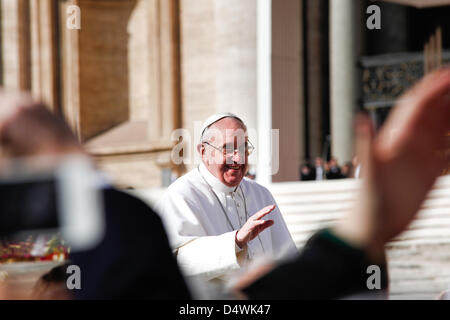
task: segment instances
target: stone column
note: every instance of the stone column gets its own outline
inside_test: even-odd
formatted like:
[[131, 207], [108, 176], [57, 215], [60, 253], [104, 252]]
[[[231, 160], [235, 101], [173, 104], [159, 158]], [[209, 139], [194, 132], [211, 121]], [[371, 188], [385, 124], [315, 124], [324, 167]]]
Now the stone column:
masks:
[[[215, 21], [214, 25], [215, 35], [214, 47], [216, 55], [215, 61], [216, 73], [216, 108], [219, 112], [223, 111], [235, 113], [245, 121], [249, 130], [256, 129], [256, 71], [256, 22], [257, 0], [249, 0], [245, 1], [239, 0], [221, 0], [219, 1], [214, 1], [214, 15]], [[254, 133], [250, 131], [250, 136]]]
[[331, 84], [331, 91], [330, 95], [331, 99], [331, 136], [332, 156], [336, 156], [340, 163], [350, 160], [352, 156], [353, 144], [353, 115], [357, 105], [357, 48], [356, 29], [360, 27], [357, 21], [356, 9], [354, 0], [330, 0], [330, 40], [331, 68], [330, 72]]
[[6, 89], [19, 90], [28, 90], [30, 87], [30, 36], [29, 32], [30, 28], [29, 21], [29, 4], [28, 0], [1, 0], [1, 7], [2, 19], [1, 23], [2, 41], [1, 49], [2, 47], [3, 85]]
[[[198, 141], [201, 124], [207, 117], [217, 112], [227, 111], [235, 113], [245, 121], [249, 130], [249, 137], [259, 150], [259, 138], [256, 133], [256, 129], [258, 122], [256, 116], [257, 112], [256, 89], [257, 85], [256, 62], [257, 28], [256, 17], [259, 0], [180, 0], [181, 24], [181, 68], [182, 124], [191, 134], [191, 143], [186, 151], [187, 158], [197, 161], [191, 164], [190, 168], [194, 167], [200, 160], [195, 149]], [[252, 164], [256, 162], [253, 154], [248, 161]]]
[[305, 16], [306, 22], [305, 46], [306, 60], [305, 70], [307, 77], [306, 84], [307, 96], [307, 100], [305, 104], [307, 107], [308, 135], [306, 138], [308, 141], [309, 157], [312, 162], [316, 157], [323, 156], [323, 148], [325, 129], [325, 116], [323, 111], [323, 107], [328, 97], [323, 93], [327, 90], [326, 83], [330, 79], [325, 76], [328, 72], [327, 62], [325, 56], [328, 57], [328, 48], [325, 44], [327, 40], [326, 35], [327, 31], [326, 24], [328, 17], [328, 10], [325, 9], [326, 2], [322, 0], [308, 0], [305, 7], [306, 12]]
[[279, 1], [275, 0], [272, 3], [272, 59], [272, 127], [279, 130], [279, 150], [276, 149], [276, 145], [272, 144], [272, 182], [299, 181], [299, 166], [304, 156], [303, 123], [304, 119], [303, 100], [303, 75], [302, 12], [302, 1], [296, 0]]
[[272, 35], [271, 31], [272, 27], [271, 23], [272, 15], [272, 0], [258, 0], [257, 3], [257, 100], [258, 110], [257, 114], [258, 128], [258, 151], [257, 181], [262, 184], [266, 185], [272, 182], [271, 168], [270, 135], [270, 131], [272, 127], [272, 76], [271, 72], [272, 64], [271, 58], [272, 52]]
[[[81, 79], [80, 74], [80, 65], [79, 42], [80, 30], [72, 30], [65, 26], [61, 28], [60, 40], [61, 60], [61, 110], [66, 120], [81, 141], [80, 112], [81, 95], [80, 92], [80, 83]], [[59, 2], [59, 16], [64, 18], [67, 14], [67, 8], [70, 4], [66, 2]], [[80, 4], [78, 0], [73, 2], [73, 4], [78, 5]]]
[[31, 37], [31, 67], [32, 73], [31, 86], [32, 92], [34, 97], [43, 101], [53, 109], [59, 108], [58, 77], [58, 62], [56, 43], [57, 42], [56, 35], [57, 23], [54, 2], [51, 0], [30, 0], [30, 7]]
[[[304, 155], [303, 122], [304, 105], [303, 98], [302, 67], [303, 63], [302, 32], [302, 1], [290, 0], [281, 2], [269, 0], [258, 0], [257, 29], [257, 48], [258, 62], [257, 66], [258, 130], [258, 161], [257, 180], [264, 185], [273, 182], [298, 180], [298, 175], [300, 162]], [[271, 130], [278, 128], [278, 132]]]

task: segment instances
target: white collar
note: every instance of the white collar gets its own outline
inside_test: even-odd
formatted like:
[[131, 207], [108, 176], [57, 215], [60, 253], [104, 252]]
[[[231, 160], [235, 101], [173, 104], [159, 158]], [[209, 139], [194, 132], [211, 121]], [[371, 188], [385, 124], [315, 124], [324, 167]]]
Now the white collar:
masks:
[[199, 171], [200, 173], [206, 181], [212, 188], [215, 192], [229, 194], [235, 192], [238, 188], [239, 185], [235, 187], [229, 187], [224, 184], [207, 169], [203, 162], [199, 165]]

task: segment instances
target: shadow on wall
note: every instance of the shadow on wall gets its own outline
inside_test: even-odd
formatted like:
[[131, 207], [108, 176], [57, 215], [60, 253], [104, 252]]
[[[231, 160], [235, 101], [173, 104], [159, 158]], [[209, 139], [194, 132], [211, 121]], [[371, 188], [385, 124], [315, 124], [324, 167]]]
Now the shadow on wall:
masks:
[[81, 137], [84, 141], [117, 125], [129, 120], [129, 72], [128, 45], [129, 41], [128, 24], [137, 2], [136, 0], [122, 1], [103, 1], [83, 0], [79, 2], [82, 15], [82, 26], [79, 32], [80, 94], [80, 125]]

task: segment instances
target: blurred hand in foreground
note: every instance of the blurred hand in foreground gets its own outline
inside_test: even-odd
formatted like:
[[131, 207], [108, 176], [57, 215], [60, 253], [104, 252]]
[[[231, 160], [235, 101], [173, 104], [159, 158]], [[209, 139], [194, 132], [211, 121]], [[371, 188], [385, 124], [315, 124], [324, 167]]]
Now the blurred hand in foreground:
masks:
[[448, 159], [438, 152], [445, 147], [446, 133], [450, 131], [450, 69], [442, 69], [427, 76], [404, 95], [397, 103], [387, 121], [377, 136], [374, 135], [370, 119], [362, 114], [358, 116], [355, 123], [356, 139], [355, 145], [358, 157], [361, 161], [364, 172], [363, 186], [356, 207], [334, 230], [340, 237], [357, 246], [364, 248], [372, 259], [384, 259], [384, 244], [402, 232], [414, 218], [426, 196], [438, 176], [448, 164]]
[[[359, 196], [353, 209], [332, 229], [333, 233], [353, 247], [365, 251], [369, 262], [385, 265], [384, 244], [403, 231], [414, 218], [431, 187], [448, 162], [438, 151], [444, 148], [446, 132], [450, 132], [450, 69], [443, 69], [435, 72], [422, 80], [400, 99], [379, 134], [375, 135], [370, 119], [364, 115], [358, 115], [355, 122], [356, 139], [355, 143], [356, 151], [364, 172]], [[346, 273], [347, 269], [333, 270], [314, 263], [322, 263], [320, 250], [325, 250], [321, 241], [319, 246], [316, 238], [315, 249], [309, 248], [309, 254], [304, 252], [294, 261], [282, 265], [278, 268], [271, 264], [263, 265], [240, 278], [233, 288], [234, 297], [246, 298], [245, 292], [256, 283], [256, 287], [249, 291], [259, 290], [258, 297], [336, 297], [342, 294], [348, 294], [357, 287], [365, 288], [366, 282], [361, 285], [358, 273], [354, 273], [354, 282], [348, 278], [352, 276]], [[323, 277], [328, 277], [328, 281], [348, 281], [328, 288], [329, 283], [322, 285]], [[346, 266], [358, 271], [361, 266], [350, 264]], [[297, 270], [299, 274], [288, 274], [288, 270]], [[268, 288], [267, 292], [260, 294], [263, 288]], [[297, 291], [288, 290], [292, 285]], [[316, 269], [326, 273], [317, 274]]]
[[50, 155], [58, 155], [72, 153], [82, 153], [83, 151], [76, 138], [64, 122], [47, 109], [43, 104], [35, 102], [28, 94], [8, 93], [0, 92], [0, 144], [3, 154], [10, 157], [24, 157]]

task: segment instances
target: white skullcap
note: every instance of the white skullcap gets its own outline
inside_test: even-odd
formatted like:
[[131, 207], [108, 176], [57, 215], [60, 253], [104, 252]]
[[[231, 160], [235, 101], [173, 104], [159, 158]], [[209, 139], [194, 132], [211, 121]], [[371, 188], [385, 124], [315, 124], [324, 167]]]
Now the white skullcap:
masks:
[[238, 120], [244, 124], [244, 122], [237, 116], [231, 113], [225, 112], [221, 112], [223, 113], [218, 113], [211, 116], [207, 119], [205, 121], [203, 124], [200, 138], [200, 142], [202, 142], [203, 138], [203, 136], [207, 128], [211, 126], [211, 125], [224, 118], [234, 118]]

